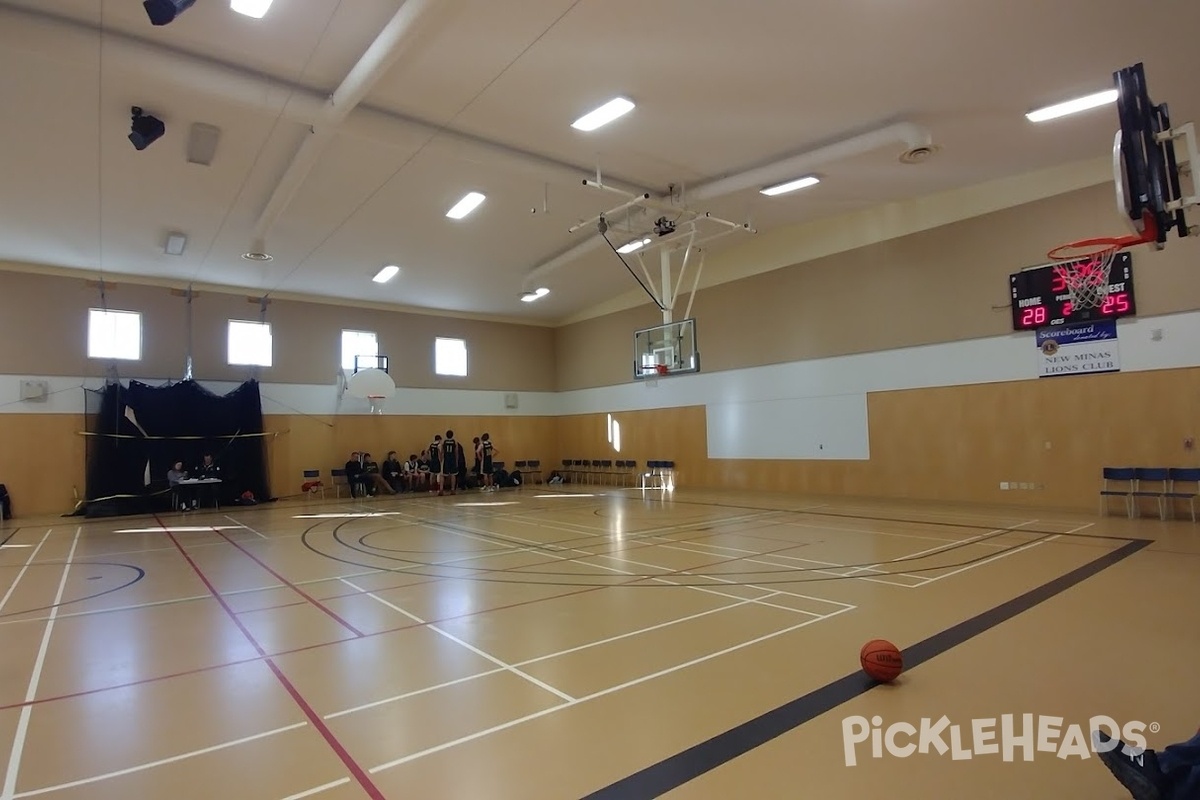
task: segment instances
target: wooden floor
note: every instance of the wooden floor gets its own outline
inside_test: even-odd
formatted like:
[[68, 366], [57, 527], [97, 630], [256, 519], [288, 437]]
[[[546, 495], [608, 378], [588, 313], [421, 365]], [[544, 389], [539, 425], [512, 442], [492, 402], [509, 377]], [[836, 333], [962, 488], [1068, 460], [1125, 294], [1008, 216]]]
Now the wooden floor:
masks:
[[[972, 719], [1060, 716], [1054, 748], [1072, 724], [1087, 732], [1091, 716], [1155, 724], [1151, 747], [1189, 737], [1200, 723], [1194, 665], [1200, 649], [1193, 612], [1200, 604], [1200, 527], [1188, 521], [1059, 515], [747, 494], [527, 487], [494, 493], [299, 502], [164, 517], [6, 522], [0, 560], [0, 764], [9, 752], [1, 798], [116, 799], [449, 798], [535, 800], [546, 798], [1089, 798], [1128, 798], [1095, 758], [1038, 751], [1006, 762], [1003, 753], [874, 755], [868, 740], [848, 766], [842, 721], [857, 715], [887, 725], [946, 717], [961, 729], [961, 748], [973, 749]], [[872, 686], [858, 671], [859, 647], [876, 636], [892, 640], [917, 664], [893, 685]]]

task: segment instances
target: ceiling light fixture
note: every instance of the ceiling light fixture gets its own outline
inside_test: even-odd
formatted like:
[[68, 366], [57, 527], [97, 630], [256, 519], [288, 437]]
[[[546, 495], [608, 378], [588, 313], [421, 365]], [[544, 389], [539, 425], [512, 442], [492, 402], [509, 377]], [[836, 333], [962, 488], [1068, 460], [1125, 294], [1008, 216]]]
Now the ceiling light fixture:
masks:
[[617, 252], [623, 254], [628, 254], [634, 252], [651, 243], [652, 240], [648, 238], [642, 238], [631, 241], [616, 250]]
[[475, 210], [487, 197], [479, 192], [469, 192], [445, 214], [446, 216], [453, 219], [463, 219]]
[[245, 260], [249, 261], [266, 262], [273, 260], [273, 257], [266, 250], [265, 245], [265, 241], [261, 239], [257, 239], [254, 243], [254, 249], [248, 253], [243, 253], [241, 257]]
[[164, 247], [164, 251], [167, 255], [178, 256], [182, 255], [186, 246], [187, 239], [185, 234], [174, 232], [169, 233]]
[[635, 108], [635, 104], [627, 98], [617, 97], [576, 120], [571, 127], [586, 132], [595, 130], [623, 116]]
[[550, 289], [543, 287], [539, 287], [538, 289], [524, 292], [521, 297], [522, 302], [533, 302], [549, 294]]
[[265, 16], [272, 3], [272, 0], [231, 0], [231, 9], [236, 12], [256, 19], [260, 19]]
[[1026, 118], [1032, 122], [1041, 122], [1050, 120], [1099, 107], [1116, 101], [1118, 96], [1117, 89], [1111, 89], [1042, 108], [1027, 113]]
[[151, 23], [156, 26], [162, 26], [168, 24], [194, 4], [195, 0], [144, 0], [143, 6], [150, 19]]
[[386, 283], [395, 277], [401, 269], [395, 265], [388, 265], [381, 269], [372, 279], [375, 283]]
[[820, 179], [815, 176], [810, 175], [762, 189], [760, 193], [767, 196], [775, 196], [787, 193], [812, 186], [820, 183]]

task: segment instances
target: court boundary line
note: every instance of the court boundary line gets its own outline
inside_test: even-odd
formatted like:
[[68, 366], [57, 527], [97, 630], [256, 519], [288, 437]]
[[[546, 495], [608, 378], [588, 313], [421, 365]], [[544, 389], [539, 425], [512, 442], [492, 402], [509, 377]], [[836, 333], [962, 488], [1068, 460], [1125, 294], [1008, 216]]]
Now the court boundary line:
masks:
[[[584, 796], [583, 800], [640, 800], [660, 797], [848, 702], [878, 685], [861, 672], [854, 672], [629, 775]], [[1154, 540], [1126, 539], [1126, 544], [1052, 580], [903, 649], [906, 672], [918, 668], [923, 664], [1066, 591], [1148, 547]]]

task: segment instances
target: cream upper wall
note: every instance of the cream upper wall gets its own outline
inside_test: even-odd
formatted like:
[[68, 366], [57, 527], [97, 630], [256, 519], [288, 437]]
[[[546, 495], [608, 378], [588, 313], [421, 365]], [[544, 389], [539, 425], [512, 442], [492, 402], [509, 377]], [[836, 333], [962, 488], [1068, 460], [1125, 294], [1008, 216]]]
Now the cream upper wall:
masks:
[[[381, 353], [388, 354], [391, 373], [399, 386], [417, 388], [532, 391], [554, 390], [554, 331], [549, 328], [290, 300], [273, 300], [266, 309], [274, 340], [273, 366], [259, 371], [260, 380], [280, 384], [333, 384], [340, 360], [340, 333], [343, 328], [377, 332]], [[102, 376], [109, 362], [86, 358], [87, 309], [101, 306], [98, 288], [83, 279], [0, 270], [0, 373], [54, 376]], [[183, 375], [187, 337], [185, 300], [165, 288], [118, 281], [106, 291], [108, 308], [143, 313], [143, 359], [139, 362], [117, 362], [121, 375], [157, 375], [178, 379]], [[226, 365], [226, 328], [228, 319], [259, 320], [259, 306], [242, 295], [203, 291], [193, 301], [192, 333], [194, 376], [205, 380], [240, 381], [250, 376], [249, 368]], [[466, 339], [468, 350], [468, 376], [464, 378], [437, 376], [434, 371], [434, 341], [439, 335]]]
[[[1024, 267], [1047, 262], [1044, 253], [1054, 245], [1081, 238], [1125, 233], [1113, 207], [1111, 184], [1090, 187], [703, 289], [697, 292], [694, 307], [702, 371], [708, 372], [1011, 334], [1007, 276]], [[558, 328], [558, 391], [622, 384], [632, 380], [632, 338], [634, 330], [662, 322], [659, 310], [648, 304]], [[1200, 309], [1200, 240], [1173, 238], [1162, 252], [1146, 246], [1132, 251], [1139, 317]], [[686, 308], [687, 296], [680, 298], [678, 309]]]

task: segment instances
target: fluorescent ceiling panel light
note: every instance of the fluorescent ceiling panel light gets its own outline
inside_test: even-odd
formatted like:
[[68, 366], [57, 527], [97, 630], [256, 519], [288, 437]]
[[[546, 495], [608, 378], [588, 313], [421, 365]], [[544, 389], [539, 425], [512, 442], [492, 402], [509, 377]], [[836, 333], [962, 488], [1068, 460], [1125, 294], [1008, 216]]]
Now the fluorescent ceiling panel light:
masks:
[[801, 178], [786, 182], [762, 189], [760, 193], [767, 196], [776, 196], [812, 186], [817, 184], [821, 181], [815, 176], [806, 176]]
[[540, 298], [533, 292], [526, 292], [520, 298], [522, 302], [533, 302]]
[[236, 12], [253, 18], [260, 19], [267, 13], [272, 3], [272, 0], [231, 0], [231, 8]]
[[182, 255], [186, 246], [186, 235], [179, 233], [169, 233], [163, 250], [167, 255], [178, 256]]
[[622, 97], [613, 99], [578, 119], [572, 124], [573, 128], [583, 131], [593, 131], [625, 115], [635, 107], [634, 102]]
[[651, 243], [651, 239], [647, 238], [632, 241], [617, 249], [617, 253], [626, 254], [634, 252]]
[[1099, 107], [1116, 101], [1118, 96], [1116, 88], [1035, 110], [1026, 114], [1027, 119], [1032, 122], [1041, 122], [1050, 120]]
[[375, 283], [386, 283], [395, 277], [401, 269], [395, 265], [388, 265], [381, 269], [372, 279]]
[[476, 192], [470, 192], [465, 196], [447, 212], [446, 216], [453, 219], [462, 219], [474, 211], [486, 198], [483, 194]]

